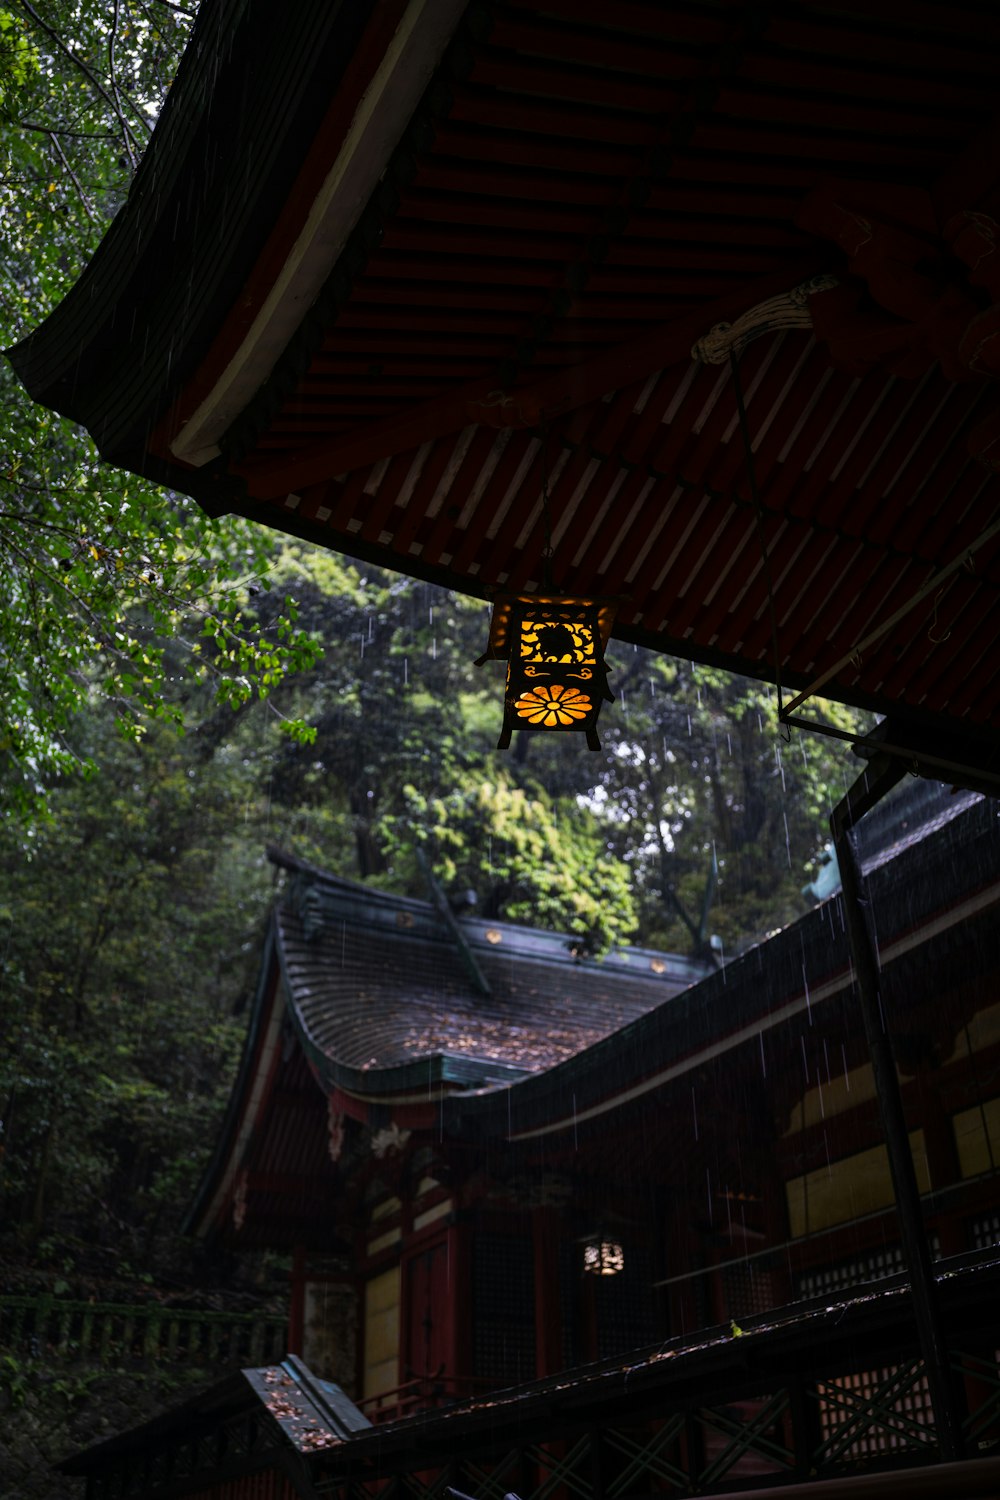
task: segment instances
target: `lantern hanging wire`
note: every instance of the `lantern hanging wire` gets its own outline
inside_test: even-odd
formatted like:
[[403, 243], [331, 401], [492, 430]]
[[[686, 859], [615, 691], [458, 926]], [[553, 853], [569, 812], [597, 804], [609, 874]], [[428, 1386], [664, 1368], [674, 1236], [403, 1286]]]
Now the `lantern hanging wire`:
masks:
[[736, 348], [734, 343], [728, 352], [737, 406], [738, 422], [743, 443], [747, 478], [754, 512], [766, 589], [774, 668], [778, 722], [784, 737], [790, 741], [790, 728], [785, 724], [781, 668], [773, 581], [764, 525], [764, 517], [757, 482], [753, 450], [739, 370]]

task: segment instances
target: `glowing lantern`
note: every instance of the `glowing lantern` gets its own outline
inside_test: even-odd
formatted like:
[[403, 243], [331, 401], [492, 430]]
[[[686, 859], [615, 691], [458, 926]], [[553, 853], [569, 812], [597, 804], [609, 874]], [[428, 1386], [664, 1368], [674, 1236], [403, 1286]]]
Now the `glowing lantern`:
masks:
[[617, 608], [613, 602], [551, 595], [499, 596], [494, 605], [487, 650], [475, 665], [481, 665], [490, 658], [508, 660], [504, 720], [498, 748], [508, 748], [513, 729], [557, 731], [574, 730], [585, 732], [589, 749], [600, 750], [596, 726], [602, 702], [614, 700], [607, 684], [608, 671], [603, 655]]
[[588, 1273], [603, 1276], [610, 1276], [618, 1274], [624, 1270], [624, 1251], [620, 1243], [600, 1234], [593, 1237], [585, 1242], [584, 1247], [583, 1270]]

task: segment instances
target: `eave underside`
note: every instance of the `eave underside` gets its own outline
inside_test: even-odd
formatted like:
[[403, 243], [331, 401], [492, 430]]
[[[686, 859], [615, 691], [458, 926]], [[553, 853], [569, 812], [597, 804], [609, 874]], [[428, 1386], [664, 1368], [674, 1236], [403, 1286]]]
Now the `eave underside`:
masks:
[[[990, 748], [1000, 719], [1000, 535], [993, 535], [999, 495], [991, 458], [1000, 423], [987, 348], [1000, 291], [988, 244], [1000, 172], [994, 127], [996, 15], [973, 6], [778, 5], [756, 21], [724, 8], [639, 3], [612, 9], [582, 0], [511, 0], [469, 10], [373, 192], [298, 333], [225, 437], [219, 462], [197, 471], [178, 463], [171, 448], [204, 393], [205, 365], [155, 409], [135, 410], [113, 457], [199, 498], [349, 554], [481, 595], [538, 587], [549, 533], [556, 586], [620, 598], [617, 636], [797, 688], [810, 687], [940, 733], [956, 728]], [[815, 298], [814, 327], [765, 336], [747, 348], [741, 367], [760, 503], [751, 494], [730, 368], [691, 362], [691, 345], [713, 325], [817, 273], [832, 273], [840, 286]], [[273, 212], [305, 221], [311, 172]], [[868, 225], [875, 250], [851, 238], [844, 222]], [[984, 231], [983, 254], [962, 240], [962, 225]], [[976, 354], [964, 338], [976, 318], [986, 319]], [[224, 300], [214, 309], [217, 332], [232, 312]]]

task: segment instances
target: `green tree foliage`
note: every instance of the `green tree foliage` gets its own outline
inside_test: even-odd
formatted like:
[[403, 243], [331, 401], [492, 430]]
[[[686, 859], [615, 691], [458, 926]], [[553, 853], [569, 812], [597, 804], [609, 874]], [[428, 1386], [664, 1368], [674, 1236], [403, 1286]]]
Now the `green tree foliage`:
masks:
[[[270, 563], [270, 538], [243, 522], [208, 520], [194, 505], [102, 464], [85, 433], [30, 403], [6, 364], [0, 374], [6, 449], [0, 456], [0, 580], [5, 606], [0, 623], [0, 808], [29, 826], [44, 806], [50, 774], [93, 766], [75, 740], [73, 721], [90, 696], [101, 693], [113, 704], [120, 729], [134, 737], [151, 717], [181, 718], [165, 687], [168, 674], [214, 681], [220, 700], [235, 705], [270, 689], [287, 672], [316, 659], [316, 645], [293, 626], [289, 610], [275, 613], [266, 632], [245, 602]], [[4, 124], [0, 163], [0, 203], [5, 251], [0, 272], [0, 340], [9, 345], [39, 322], [78, 276], [125, 195], [187, 37], [191, 12], [182, 6], [133, 0], [65, 0], [39, 7], [23, 0], [16, 8], [0, 10], [0, 111]]]
[[[795, 918], [803, 909], [802, 892], [828, 835], [828, 813], [855, 773], [843, 743], [798, 733], [786, 740], [777, 728], [775, 693], [769, 686], [701, 666], [620, 647], [613, 649], [619, 668], [611, 680], [618, 700], [601, 724], [604, 749], [587, 798], [604, 825], [611, 847], [631, 867], [639, 895], [641, 924], [648, 942], [708, 957], [710, 934], [718, 934], [727, 953]], [[857, 716], [837, 705], [821, 702], [817, 712], [844, 728]]]
[[[156, 720], [138, 744], [116, 735], [107, 703], [96, 699], [75, 722], [79, 753], [103, 767], [100, 779], [65, 778], [50, 790], [50, 820], [39, 828], [27, 861], [14, 824], [0, 831], [0, 1190], [7, 1219], [37, 1237], [69, 1223], [91, 1238], [125, 1238], [141, 1249], [177, 1223], [217, 1129], [243, 1025], [232, 1014], [252, 989], [270, 888], [264, 845], [276, 843], [341, 874], [419, 896], [428, 894], [418, 850], [452, 898], [474, 890], [479, 914], [567, 931], [590, 953], [630, 938], [679, 951], [704, 951], [707, 934], [721, 932], [728, 953], [805, 909], [798, 889], [825, 837], [824, 814], [841, 790], [845, 769], [822, 745], [781, 743], [766, 689], [613, 644], [615, 703], [602, 717], [603, 752], [588, 753], [581, 735], [521, 734], [506, 755], [495, 750], [503, 713], [502, 666], [473, 667], [486, 641], [489, 612], [482, 604], [290, 543], [273, 567], [273, 585], [249, 599], [253, 628], [267, 634], [290, 591], [302, 600], [299, 625], [328, 643], [323, 662], [234, 707], [186, 680], [174, 664], [185, 644], [164, 644], [168, 703], [187, 723], [183, 739]], [[294, 741], [281, 731], [285, 718], [301, 717], [315, 737]], [[701, 921], [714, 854], [719, 890]]]
[[[438, 877], [455, 893], [474, 890], [481, 914], [566, 929], [600, 950], [626, 937], [636, 926], [628, 869], [607, 854], [603, 831], [570, 794], [551, 795], [544, 782], [516, 760], [494, 751], [502, 715], [503, 679], [499, 669], [478, 671], [473, 664], [485, 644], [489, 613], [484, 604], [324, 554], [288, 547], [275, 581], [300, 599], [301, 624], [329, 644], [321, 665], [280, 688], [267, 711], [303, 719], [314, 732], [314, 743], [276, 743], [268, 775], [273, 827], [302, 852], [342, 873], [422, 895], [427, 891], [414, 851], [421, 845]], [[579, 768], [581, 740], [562, 745]]]
[[87, 1238], [141, 1252], [166, 1216], [172, 1228], [213, 1136], [243, 1030], [231, 1013], [254, 979], [268, 879], [258, 827], [252, 840], [240, 836], [255, 816], [253, 767], [227, 749], [207, 758], [195, 734], [180, 742], [164, 728], [154, 728], [141, 746], [121, 741], [101, 716], [88, 715], [83, 731], [89, 753], [105, 767], [98, 796], [92, 783], [74, 778], [52, 791], [51, 818], [38, 830], [33, 860], [26, 861], [9, 825], [0, 837], [0, 1118], [0, 1218], [34, 1236], [68, 1222]]
[[[456, 892], [474, 889], [483, 912], [560, 927], [584, 935], [599, 949], [632, 933], [660, 946], [707, 955], [710, 933], [720, 933], [726, 953], [791, 919], [804, 909], [801, 890], [827, 837], [825, 818], [853, 773], [842, 745], [817, 738], [786, 743], [777, 732], [774, 695], [766, 686], [612, 643], [614, 703], [601, 718], [602, 752], [589, 754], [580, 735], [520, 733], [506, 755], [494, 750], [502, 717], [503, 667], [472, 667], [486, 640], [489, 611], [482, 604], [298, 548], [288, 548], [276, 581], [300, 598], [305, 627], [331, 644], [322, 666], [280, 689], [275, 706], [306, 720], [316, 733], [314, 745], [279, 745], [269, 779], [275, 816], [290, 843], [346, 874], [420, 892], [423, 885], [412, 850], [418, 841]], [[852, 715], [829, 704], [823, 712], [845, 724]]]

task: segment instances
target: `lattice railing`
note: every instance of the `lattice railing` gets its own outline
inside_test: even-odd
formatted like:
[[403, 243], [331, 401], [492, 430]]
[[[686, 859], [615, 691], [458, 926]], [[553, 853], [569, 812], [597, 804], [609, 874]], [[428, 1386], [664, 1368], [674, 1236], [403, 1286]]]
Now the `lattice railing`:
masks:
[[65, 1358], [104, 1366], [139, 1359], [155, 1364], [181, 1362], [197, 1368], [227, 1368], [268, 1363], [285, 1355], [288, 1323], [283, 1315], [169, 1308], [156, 1303], [141, 1304], [95, 1303], [66, 1299], [45, 1293], [33, 1295], [0, 1294], [0, 1347], [27, 1355]]
[[[501, 1500], [511, 1492], [526, 1500], [644, 1500], [652, 1493], [675, 1498], [818, 1477], [831, 1478], [873, 1466], [932, 1464], [938, 1455], [934, 1418], [922, 1362], [916, 1356], [899, 1362], [779, 1384], [770, 1390], [748, 1389], [712, 1405], [665, 1398], [662, 1408], [633, 1421], [590, 1422], [581, 1429], [555, 1424], [549, 1437], [489, 1456], [483, 1453], [434, 1463], [422, 1446], [419, 1475], [407, 1472], [400, 1456], [398, 1473], [387, 1474], [381, 1459], [381, 1484], [358, 1477], [339, 1486], [330, 1474], [323, 1488], [343, 1500], [446, 1500], [449, 1486], [477, 1500]], [[952, 1365], [968, 1411], [965, 1426], [970, 1457], [996, 1449], [1000, 1440], [1000, 1355], [955, 1353]]]

